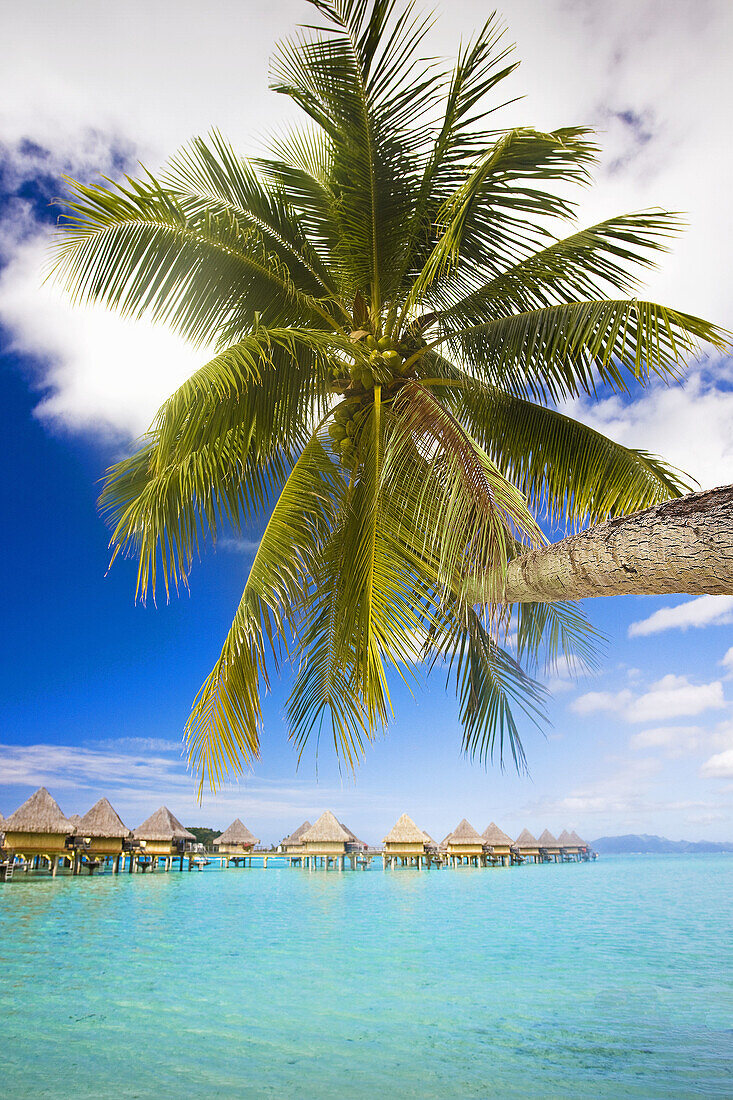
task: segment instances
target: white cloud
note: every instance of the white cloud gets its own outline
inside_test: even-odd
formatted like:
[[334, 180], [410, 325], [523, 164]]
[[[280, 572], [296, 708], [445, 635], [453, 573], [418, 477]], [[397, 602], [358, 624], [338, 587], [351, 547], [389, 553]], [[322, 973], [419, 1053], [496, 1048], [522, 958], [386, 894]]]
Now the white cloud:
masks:
[[645, 729], [633, 735], [629, 743], [632, 748], [639, 750], [661, 749], [669, 758], [676, 758], [697, 753], [708, 753], [715, 749], [723, 750], [733, 746], [733, 722], [727, 719], [711, 728], [698, 725], [684, 726], [664, 726]]
[[[506, 0], [502, 10], [523, 67], [512, 79], [507, 96], [527, 94], [496, 117], [496, 125], [534, 124], [544, 128], [586, 121], [600, 129], [604, 153], [595, 189], [578, 193], [580, 219], [588, 222], [622, 211], [658, 206], [689, 211], [690, 229], [651, 277], [649, 294], [731, 325], [733, 321], [727, 283], [719, 277], [732, 250], [728, 187], [733, 151], [718, 139], [728, 128], [728, 104], [733, 98], [733, 70], [729, 64], [733, 9], [725, 0], [711, 0], [703, 6], [665, 5], [656, 0], [620, 0], [609, 6], [557, 0]], [[14, 42], [0, 71], [0, 135], [14, 151], [11, 171], [16, 175], [113, 172], [140, 157], [153, 169], [184, 141], [217, 125], [245, 153], [258, 153], [270, 132], [298, 114], [286, 98], [268, 92], [268, 59], [277, 40], [314, 15], [302, 0], [267, 5], [211, 0], [203, 24], [193, 0], [161, 0], [152, 8], [142, 0], [131, 0], [124, 6], [94, 5], [81, 16], [76, 0], [58, 0], [51, 22], [33, 4], [8, 5], [3, 14], [6, 40]], [[202, 359], [173, 338], [145, 326], [126, 326], [101, 313], [74, 314], [38, 289], [43, 240], [15, 244], [11, 272], [0, 288], [0, 309], [19, 349], [38, 359], [43, 414], [78, 430], [109, 428], [131, 436], [145, 427], [160, 401]], [[578, 414], [620, 439], [658, 452], [698, 477], [703, 485], [725, 481], [732, 464], [729, 434], [733, 397], [712, 372], [697, 371], [685, 390], [656, 388], [627, 408], [615, 402], [578, 406]], [[455, 0], [444, 7], [427, 49], [448, 54], [486, 18], [483, 0]], [[715, 148], [715, 173], [703, 170]], [[684, 73], [670, 61], [684, 52]]]
[[0, 278], [0, 321], [12, 335], [10, 350], [27, 356], [39, 363], [38, 384], [46, 392], [37, 408], [38, 416], [77, 430], [110, 431], [127, 437], [140, 435], [149, 425], [161, 403], [208, 357], [206, 350], [195, 350], [163, 327], [124, 319], [100, 307], [74, 308], [56, 286], [41, 283], [43, 270], [47, 267], [50, 231], [41, 229], [20, 242]]
[[701, 775], [706, 778], [712, 778], [733, 779], [733, 747], [723, 752], [711, 756], [701, 767]]
[[605, 711], [619, 714], [626, 722], [657, 722], [682, 717], [694, 716], [711, 709], [721, 709], [726, 705], [721, 681], [695, 685], [684, 676], [670, 674], [651, 685], [648, 691], [636, 696], [628, 688], [617, 692], [591, 692], [580, 696], [571, 703], [570, 708], [573, 712], [582, 715]]
[[574, 700], [570, 705], [570, 709], [575, 713], [585, 715], [602, 711], [621, 712], [631, 703], [633, 696], [631, 690], [625, 689], [616, 693], [599, 691], [585, 693]]
[[728, 678], [733, 677], [733, 647], [730, 647], [719, 663], [724, 668], [725, 668], [728, 674]]
[[563, 821], [586, 819], [588, 827], [595, 829], [593, 820], [598, 817], [609, 817], [617, 821], [647, 816], [650, 808], [650, 783], [660, 772], [662, 766], [658, 760], [649, 758], [627, 760], [607, 773], [602, 779], [588, 782], [573, 789], [569, 794], [556, 799], [545, 799], [529, 805], [528, 810], [533, 816], [552, 818], [559, 829]]
[[[267, 843], [279, 840], [288, 826], [292, 828], [306, 818], [313, 820], [327, 805], [338, 814], [367, 814], [370, 807], [382, 813], [384, 806], [373, 792], [362, 792], [352, 786], [319, 785], [305, 780], [274, 780], [248, 775], [239, 783], [226, 786], [214, 796], [205, 791], [203, 805], [199, 805], [196, 798], [197, 785], [181, 758], [181, 743], [161, 738], [122, 738], [91, 742], [83, 746], [42, 744], [20, 745], [0, 744], [0, 788], [4, 789], [2, 811], [6, 817], [38, 786], [46, 786], [58, 800], [64, 813], [85, 812], [100, 796], [108, 797], [127, 825], [135, 826], [162, 804], [168, 804], [176, 816], [190, 824], [201, 820], [223, 828], [237, 815], [247, 821]], [[14, 788], [27, 789], [15, 799], [11, 798]]]
[[649, 691], [641, 695], [630, 704], [626, 711], [627, 720], [634, 722], [661, 721], [673, 718], [697, 715], [709, 709], [722, 709], [725, 705], [722, 685], [720, 681], [697, 685], [691, 684], [686, 677], [669, 674], [653, 685]]
[[733, 596], [705, 595], [672, 607], [661, 608], [646, 619], [634, 622], [628, 628], [629, 637], [645, 636], [672, 629], [680, 629], [684, 631], [691, 627], [699, 628], [712, 625], [723, 625], [733, 622]]
[[696, 480], [703, 489], [728, 484], [733, 476], [733, 438], [729, 429], [733, 418], [733, 390], [729, 388], [728, 365], [718, 358], [702, 366], [694, 364], [684, 385], [653, 385], [641, 396], [629, 403], [616, 396], [593, 402], [585, 397], [562, 406], [564, 411], [625, 446], [641, 449], [661, 457], [672, 466]]
[[631, 747], [637, 749], [647, 749], [662, 748], [671, 756], [684, 755], [699, 748], [707, 734], [706, 730], [698, 726], [688, 726], [686, 727], [659, 727], [647, 729], [633, 735], [630, 740]]

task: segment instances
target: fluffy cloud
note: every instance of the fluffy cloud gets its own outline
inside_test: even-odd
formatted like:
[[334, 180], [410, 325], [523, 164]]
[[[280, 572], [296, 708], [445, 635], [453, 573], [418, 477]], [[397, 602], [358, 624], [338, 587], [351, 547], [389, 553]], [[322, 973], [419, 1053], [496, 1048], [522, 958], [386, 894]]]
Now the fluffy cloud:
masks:
[[0, 322], [12, 335], [9, 350], [25, 356], [39, 364], [37, 380], [44, 393], [36, 410], [40, 417], [75, 430], [110, 431], [126, 437], [137, 436], [149, 426], [158, 407], [181, 382], [206, 360], [207, 351], [193, 349], [163, 327], [124, 319], [100, 307], [74, 308], [55, 285], [40, 285], [43, 271], [47, 267], [50, 231], [41, 229], [19, 242], [0, 277]]
[[629, 626], [628, 637], [645, 636], [673, 629], [686, 630], [691, 627], [699, 628], [711, 625], [723, 625], [733, 622], [733, 596], [705, 595], [672, 607], [661, 608], [646, 619], [634, 622]]
[[631, 747], [638, 750], [661, 749], [670, 759], [715, 750], [723, 750], [733, 747], [733, 723], [727, 720], [719, 723], [711, 729], [697, 725], [691, 726], [666, 726], [650, 728], [633, 735], [629, 742]]
[[727, 672], [729, 677], [733, 675], [733, 647], [729, 648], [724, 656], [719, 663]]
[[[623, 211], [660, 205], [689, 212], [690, 229], [652, 277], [649, 294], [731, 324], [728, 285], [718, 277], [731, 252], [728, 183], [733, 153], [718, 137], [727, 130], [733, 75], [728, 59], [733, 10], [727, 0], [711, 0], [703, 6], [665, 5], [656, 0], [620, 0], [612, 5], [588, 5], [577, 0], [508, 0], [501, 8], [523, 64], [507, 91], [507, 98], [527, 93], [497, 116], [497, 125], [534, 124], [546, 128], [583, 121], [599, 127], [604, 151], [596, 189], [579, 193], [579, 216], [589, 222]], [[142, 0], [132, 0], [123, 8], [95, 4], [81, 19], [75, 0], [58, 0], [50, 22], [35, 5], [9, 5], [4, 13], [6, 38], [15, 43], [0, 71], [0, 133], [13, 154], [6, 166], [6, 185], [39, 174], [58, 179], [62, 170], [87, 177], [99, 170], [117, 175], [139, 157], [153, 169], [187, 138], [218, 125], [246, 154], [260, 152], [264, 118], [270, 131], [297, 115], [286, 98], [267, 92], [268, 59], [277, 40], [313, 14], [302, 0], [281, 0], [277, 5], [211, 0], [205, 23], [190, 17], [197, 10], [191, 1], [162, 0], [152, 9]], [[123, 323], [101, 312], [77, 313], [38, 287], [46, 240], [41, 236], [15, 242], [0, 290], [0, 317], [19, 350], [37, 361], [42, 414], [76, 430], [109, 429], [132, 436], [146, 426], [160, 401], [202, 358], [162, 331]], [[629, 407], [615, 401], [578, 405], [577, 414], [623, 441], [654, 449], [707, 485], [727, 480], [731, 453], [729, 435], [733, 395], [721, 384], [718, 366], [696, 372], [685, 389], [655, 388]], [[427, 49], [449, 54], [485, 19], [485, 5], [477, 0], [456, 0], [445, 7]], [[669, 61], [684, 41], [684, 79]], [[716, 172], [699, 171], [716, 149]]]
[[657, 727], [644, 730], [632, 736], [630, 743], [631, 747], [640, 750], [661, 748], [669, 757], [677, 757], [697, 751], [705, 742], [708, 735], [708, 731], [698, 726]]
[[729, 429], [733, 419], [733, 392], [730, 388], [729, 362], [717, 359], [701, 365], [692, 365], [685, 385], [653, 385], [631, 403], [614, 396], [593, 402], [586, 398], [567, 403], [562, 410], [625, 446], [641, 449], [657, 455], [698, 483], [700, 488], [710, 488], [729, 483], [733, 469], [733, 438]]
[[628, 688], [617, 692], [591, 692], [580, 696], [570, 704], [570, 710], [581, 715], [605, 711], [619, 714], [626, 722], [657, 722], [682, 717], [694, 716], [711, 709], [721, 709], [726, 705], [721, 680], [697, 685], [690, 683], [687, 677], [669, 674], [650, 686], [648, 691], [636, 696]]
[[319, 786], [306, 781], [274, 780], [251, 776], [241, 783], [223, 788], [214, 798], [205, 794], [203, 807], [196, 801], [196, 785], [181, 758], [181, 743], [158, 738], [120, 738], [78, 746], [46, 744], [0, 745], [0, 788], [3, 792], [2, 813], [7, 817], [34, 788], [45, 785], [59, 800], [64, 813], [84, 812], [101, 796], [108, 797], [127, 824], [136, 825], [163, 803], [168, 804], [178, 817], [191, 823], [202, 818], [222, 828], [238, 815], [253, 823], [269, 841], [279, 840], [284, 827], [318, 815], [326, 804], [338, 812], [365, 813], [376, 804], [374, 794], [337, 786]]
[[701, 776], [708, 778], [733, 779], [733, 747], [723, 752], [711, 756], [701, 767]]

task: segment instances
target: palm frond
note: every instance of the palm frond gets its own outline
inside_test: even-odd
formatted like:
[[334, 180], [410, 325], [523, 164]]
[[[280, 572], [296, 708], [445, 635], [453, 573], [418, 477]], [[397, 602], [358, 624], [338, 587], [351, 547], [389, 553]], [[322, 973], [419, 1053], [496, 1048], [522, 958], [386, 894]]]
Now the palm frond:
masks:
[[438, 582], [452, 590], [468, 577], [477, 585], [479, 577], [485, 586], [485, 603], [496, 598], [517, 538], [535, 545], [544, 541], [541, 532], [519, 492], [500, 472], [456, 418], [426, 389], [416, 381], [403, 386], [394, 408], [395, 423], [386, 458], [387, 475], [394, 484], [400, 484], [403, 497], [410, 505], [406, 508], [423, 534], [423, 553], [429, 545], [438, 562]]
[[72, 197], [56, 243], [54, 273], [76, 300], [100, 302], [130, 317], [149, 316], [198, 344], [217, 338], [231, 342], [251, 327], [254, 314], [272, 326], [309, 322], [316, 327], [338, 328], [338, 322], [319, 300], [299, 288], [288, 266], [268, 243], [261, 229], [223, 207], [212, 210], [193, 204], [190, 210], [172, 193], [165, 190], [152, 176], [144, 181], [127, 180], [127, 185], [89, 186], [69, 180]]
[[572, 672], [578, 675], [594, 671], [598, 663], [598, 650], [605, 640], [602, 634], [591, 625], [580, 608], [574, 604], [559, 602], [554, 604], [530, 603], [514, 605], [514, 621], [516, 625], [516, 648], [518, 660], [533, 669], [541, 667], [549, 674], [555, 673], [560, 662], [565, 659]]
[[383, 300], [387, 297], [394, 263], [403, 243], [405, 221], [413, 207], [413, 184], [420, 169], [416, 154], [424, 139], [413, 129], [417, 118], [431, 109], [440, 84], [440, 78], [416, 58], [430, 20], [414, 16], [412, 3], [397, 15], [394, 3], [377, 0], [371, 4], [345, 1], [314, 5], [329, 19], [329, 33], [288, 40], [281, 45], [273, 61], [273, 89], [292, 97], [330, 137], [330, 188], [334, 194], [339, 231], [335, 254], [340, 267], [351, 274], [350, 296], [359, 291], [369, 300], [374, 318], [380, 317]]
[[518, 489], [536, 514], [544, 510], [553, 525], [596, 523], [612, 517], [643, 509], [692, 490], [692, 483], [661, 460], [643, 451], [622, 446], [602, 434], [562, 413], [522, 399], [500, 389], [464, 377], [455, 381], [435, 380], [439, 393], [451, 393], [451, 405], [457, 417], [486, 451], [498, 468]]
[[230, 770], [241, 771], [242, 763], [249, 764], [258, 756], [261, 719], [260, 684], [268, 685], [267, 651], [288, 643], [286, 623], [298, 613], [317, 567], [319, 554], [335, 523], [343, 498], [346, 483], [316, 435], [312, 437], [296, 462], [274, 508], [261, 539], [236, 614], [217, 663], [198, 694], [186, 726], [189, 765], [199, 777], [199, 791], [206, 781], [215, 789]]
[[518, 771], [526, 771], [526, 757], [515, 714], [516, 709], [535, 725], [540, 727], [545, 721], [544, 704], [547, 694], [544, 688], [526, 673], [508, 651], [499, 645], [473, 608], [455, 601], [447, 606], [440, 629], [432, 632], [429, 644], [435, 658], [440, 657], [449, 664], [449, 677], [454, 668], [463, 732], [462, 750], [470, 757], [485, 764], [497, 758], [502, 768], [509, 754]]
[[291, 270], [291, 276], [302, 291], [315, 297], [328, 297], [334, 304], [338, 304], [337, 289], [333, 283], [327, 259], [314, 248], [301, 224], [294, 207], [289, 204], [283, 189], [257, 175], [256, 165], [239, 156], [218, 131], [212, 131], [208, 140], [196, 138], [171, 159], [161, 176], [161, 183], [165, 189], [174, 194], [189, 218], [209, 214], [229, 212], [244, 226], [253, 226], [261, 232], [268, 245]]
[[112, 527], [113, 561], [119, 552], [138, 558], [137, 596], [144, 598], [155, 591], [160, 570], [167, 595], [180, 583], [186, 584], [193, 560], [225, 524], [236, 528], [262, 517], [305, 441], [309, 419], [326, 411], [329, 371], [339, 349], [336, 339], [316, 330], [259, 330], [203, 366], [174, 393], [162, 407], [140, 450], [108, 471], [99, 502]]
[[431, 306], [440, 305], [445, 292], [438, 284], [447, 281], [448, 293], [455, 295], [455, 283], [462, 287], [497, 276], [505, 269], [535, 251], [549, 236], [547, 224], [552, 219], [570, 219], [574, 214], [574, 203], [541, 185], [549, 182], [584, 183], [589, 181], [588, 165], [595, 160], [596, 147], [588, 139], [589, 131], [579, 128], [567, 128], [548, 133], [525, 128], [510, 131], [503, 135], [480, 157], [470, 173], [453, 194], [447, 197], [438, 214], [440, 233], [437, 241], [415, 281], [405, 309], [413, 310], [428, 296]]
[[522, 396], [557, 401], [584, 393], [595, 394], [598, 383], [626, 392], [628, 376], [643, 384], [654, 374], [663, 378], [679, 378], [686, 357], [694, 355], [705, 342], [720, 351], [729, 346], [729, 333], [697, 317], [638, 299], [618, 300], [600, 299], [560, 304], [489, 320], [446, 333], [434, 346], [447, 345], [455, 356], [484, 380]]
[[638, 271], [655, 267], [655, 254], [667, 250], [667, 241], [682, 230], [679, 215], [661, 211], [646, 211], [611, 218], [558, 240], [509, 268], [482, 286], [440, 311], [441, 323], [469, 325], [537, 308], [599, 296], [608, 292], [628, 294], [638, 289], [640, 281]]

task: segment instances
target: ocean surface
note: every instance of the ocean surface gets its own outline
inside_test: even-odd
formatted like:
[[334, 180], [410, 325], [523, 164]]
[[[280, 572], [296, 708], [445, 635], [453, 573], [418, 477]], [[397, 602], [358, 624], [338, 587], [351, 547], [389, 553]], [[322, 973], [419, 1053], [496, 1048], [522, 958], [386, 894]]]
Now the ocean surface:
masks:
[[590, 864], [419, 872], [411, 870], [331, 873], [277, 868], [91, 878], [23, 878], [0, 886], [0, 1097], [15, 1098], [310, 1098], [445, 1098], [733, 1097], [733, 856], [610, 856]]

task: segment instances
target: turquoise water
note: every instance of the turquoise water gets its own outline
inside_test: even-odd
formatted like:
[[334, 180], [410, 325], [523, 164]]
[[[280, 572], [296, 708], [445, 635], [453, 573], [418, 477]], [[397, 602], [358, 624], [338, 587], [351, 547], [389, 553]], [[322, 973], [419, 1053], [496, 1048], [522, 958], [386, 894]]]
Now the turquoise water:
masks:
[[590, 864], [475, 870], [315, 873], [285, 867], [144, 876], [17, 879], [0, 887], [0, 1096], [8, 1098], [307, 1098], [636, 1097], [733, 1097], [733, 858], [722, 856], [606, 858]]

